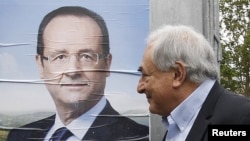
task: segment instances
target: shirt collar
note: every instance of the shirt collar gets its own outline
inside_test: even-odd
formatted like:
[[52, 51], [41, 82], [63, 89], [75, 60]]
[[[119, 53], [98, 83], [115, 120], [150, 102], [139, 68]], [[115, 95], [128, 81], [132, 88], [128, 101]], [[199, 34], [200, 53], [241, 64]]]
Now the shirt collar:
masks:
[[[77, 138], [82, 139], [94, 121], [101, 111], [102, 111], [106, 104], [106, 100], [103, 96], [98, 103], [88, 111], [87, 112], [83, 114], [79, 117], [71, 122], [70, 124], [66, 126]], [[64, 127], [64, 125], [59, 118], [58, 113], [56, 113], [56, 117], [54, 127], [54, 131], [60, 128], [60, 127]]]
[[200, 110], [201, 106], [205, 100], [215, 82], [215, 80], [206, 80], [194, 91], [179, 105], [174, 109], [168, 117], [163, 118], [163, 121], [167, 127], [172, 123], [175, 122], [177, 125], [180, 131], [184, 130], [197, 112], [198, 111]]

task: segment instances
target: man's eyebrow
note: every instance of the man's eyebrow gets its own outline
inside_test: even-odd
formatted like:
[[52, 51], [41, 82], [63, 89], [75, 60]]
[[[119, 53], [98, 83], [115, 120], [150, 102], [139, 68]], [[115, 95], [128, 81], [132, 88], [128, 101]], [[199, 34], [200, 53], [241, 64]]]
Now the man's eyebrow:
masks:
[[138, 68], [137, 71], [142, 72], [143, 70], [142, 66], [138, 66], [140, 67]]

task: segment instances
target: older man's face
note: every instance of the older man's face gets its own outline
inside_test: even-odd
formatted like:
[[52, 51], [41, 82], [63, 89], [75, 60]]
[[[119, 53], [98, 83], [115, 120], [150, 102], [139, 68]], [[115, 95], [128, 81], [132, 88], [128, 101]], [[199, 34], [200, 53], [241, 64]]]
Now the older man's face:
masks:
[[158, 70], [154, 63], [153, 64], [151, 54], [153, 46], [149, 46], [146, 50], [143, 57], [141, 65], [139, 68], [139, 70], [142, 74], [137, 87], [137, 91], [140, 93], [144, 93], [149, 102], [150, 106], [149, 108], [150, 112], [164, 116], [167, 116], [172, 110], [173, 106], [176, 101], [174, 100], [175, 96], [173, 94], [173, 88], [172, 86], [174, 78], [174, 72], [170, 70], [171, 71], [162, 71]]

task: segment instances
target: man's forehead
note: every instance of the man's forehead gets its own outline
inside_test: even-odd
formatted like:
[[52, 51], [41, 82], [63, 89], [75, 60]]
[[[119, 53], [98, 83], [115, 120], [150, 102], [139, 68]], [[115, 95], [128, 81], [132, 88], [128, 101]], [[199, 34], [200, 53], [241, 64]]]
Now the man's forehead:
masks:
[[152, 52], [152, 47], [150, 46], [148, 46], [145, 51], [143, 57], [142, 64], [152, 62], [152, 54], [151, 56]]
[[148, 46], [145, 51], [141, 65], [141, 67], [140, 65], [142, 71], [145, 71], [158, 70], [156, 66], [153, 62], [152, 57], [153, 46]]
[[[50, 22], [45, 29], [43, 37], [44, 47], [48, 50], [58, 50], [60, 51], [64, 49], [65, 50], [70, 50], [70, 52], [78, 52], [79, 50], [86, 49], [92, 49], [96, 51], [101, 52], [102, 50], [102, 45], [101, 41], [102, 41], [101, 31], [99, 27], [94, 20], [89, 17], [64, 16], [59, 16], [61, 17], [57, 17]], [[90, 24], [93, 23], [93, 25]], [[55, 20], [57, 21], [52, 21]]]
[[91, 39], [92, 38], [98, 38], [102, 37], [102, 33], [100, 28], [96, 21], [90, 17], [87, 16], [81, 17], [76, 16], [72, 15], [66, 15], [64, 16], [58, 16], [52, 19], [47, 25], [44, 30], [44, 34], [49, 33], [58, 33], [67, 35], [68, 34], [79, 33], [80, 31], [85, 32], [89, 32], [86, 36], [82, 36], [82, 37]]

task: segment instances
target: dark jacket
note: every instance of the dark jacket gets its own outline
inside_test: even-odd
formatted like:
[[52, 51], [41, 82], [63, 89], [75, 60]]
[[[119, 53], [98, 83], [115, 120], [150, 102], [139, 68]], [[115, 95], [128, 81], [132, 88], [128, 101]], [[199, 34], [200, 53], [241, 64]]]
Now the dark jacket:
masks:
[[[108, 101], [105, 107], [98, 117], [95, 120], [85, 135], [82, 140], [108, 141], [125, 140], [130, 140], [135, 139], [133, 140], [148, 141], [149, 139], [149, 129], [147, 126], [141, 125], [126, 117], [120, 116], [118, 112], [113, 109]], [[42, 141], [45, 137], [47, 133], [53, 125], [55, 120], [55, 115], [35, 122], [26, 125], [20, 128], [15, 129], [11, 130], [9, 134], [8, 133], [7, 141]]]
[[246, 125], [250, 125], [250, 100], [244, 97], [234, 93], [230, 92], [225, 89], [217, 82], [216, 81], [214, 85], [212, 88], [203, 104], [199, 113], [186, 139], [186, 141], [208, 141], [208, 125], [241, 125], [245, 124]]

